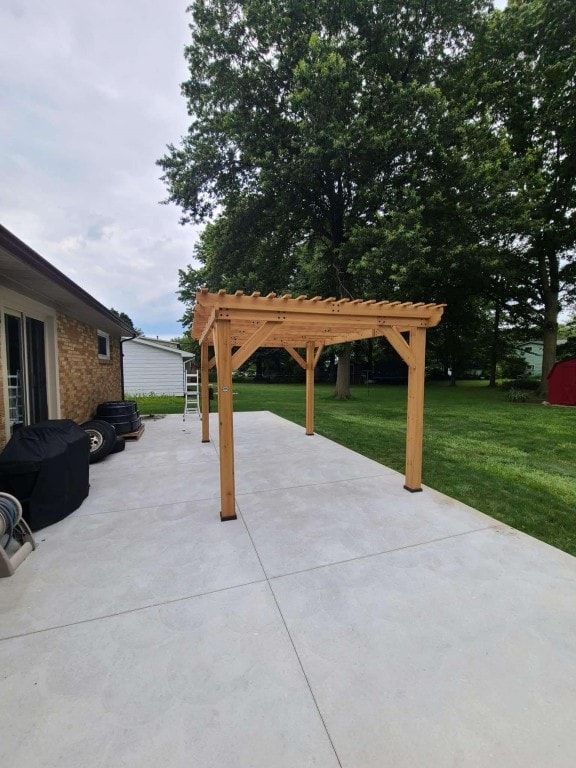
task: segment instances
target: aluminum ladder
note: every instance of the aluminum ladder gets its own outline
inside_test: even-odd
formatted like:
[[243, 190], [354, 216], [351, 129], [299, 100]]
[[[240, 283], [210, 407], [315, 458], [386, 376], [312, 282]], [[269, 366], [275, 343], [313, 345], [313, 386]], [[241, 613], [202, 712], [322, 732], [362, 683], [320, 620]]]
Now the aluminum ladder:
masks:
[[200, 391], [199, 370], [185, 370], [185, 398], [183, 420], [185, 421], [187, 415], [192, 415], [194, 414], [200, 416]]

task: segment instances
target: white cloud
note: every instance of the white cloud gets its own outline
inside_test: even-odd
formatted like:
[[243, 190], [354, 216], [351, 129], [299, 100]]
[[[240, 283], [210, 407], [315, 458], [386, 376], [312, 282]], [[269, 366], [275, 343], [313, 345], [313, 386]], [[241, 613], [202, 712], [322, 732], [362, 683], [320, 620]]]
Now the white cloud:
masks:
[[187, 77], [183, 52], [188, 36], [187, 1], [162, 3], [156, 0], [86, 0], [80, 4], [74, 0], [8, 0], [0, 9], [3, 43], [0, 49], [0, 85], [1, 101], [0, 142], [4, 148], [0, 160], [0, 222], [107, 306], [123, 311], [148, 333], [177, 334], [183, 307], [176, 299], [177, 271], [191, 261], [197, 230], [178, 225], [179, 210], [158, 204], [167, 195], [154, 162], [164, 154], [166, 143], [177, 142], [188, 126], [185, 102], [180, 93], [180, 83]]

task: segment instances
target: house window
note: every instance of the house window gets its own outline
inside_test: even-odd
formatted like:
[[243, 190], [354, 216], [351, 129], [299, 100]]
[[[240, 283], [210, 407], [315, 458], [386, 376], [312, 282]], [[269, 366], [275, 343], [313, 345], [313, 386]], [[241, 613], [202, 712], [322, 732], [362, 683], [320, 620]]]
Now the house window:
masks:
[[532, 353], [532, 347], [526, 347], [524, 350], [525, 353]]
[[110, 336], [106, 333], [99, 330], [97, 331], [98, 337], [98, 358], [101, 360], [110, 360]]

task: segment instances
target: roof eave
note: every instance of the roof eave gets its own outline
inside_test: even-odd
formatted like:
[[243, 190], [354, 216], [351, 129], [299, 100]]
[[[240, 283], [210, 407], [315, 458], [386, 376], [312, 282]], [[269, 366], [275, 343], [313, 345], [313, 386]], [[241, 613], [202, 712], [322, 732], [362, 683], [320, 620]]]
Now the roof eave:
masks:
[[112, 335], [133, 338], [135, 334], [134, 330], [118, 318], [107, 308], [3, 226], [0, 224], [0, 273], [6, 286], [52, 308], [61, 313], [77, 319]]

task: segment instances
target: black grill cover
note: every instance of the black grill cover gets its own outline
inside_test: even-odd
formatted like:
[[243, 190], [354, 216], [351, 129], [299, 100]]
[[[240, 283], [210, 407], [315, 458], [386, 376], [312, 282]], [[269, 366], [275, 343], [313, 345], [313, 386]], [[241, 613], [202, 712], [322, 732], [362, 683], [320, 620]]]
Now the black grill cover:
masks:
[[32, 530], [37, 530], [57, 522], [77, 509], [89, 494], [89, 468], [90, 442], [87, 433], [72, 420], [50, 420], [17, 429], [0, 455], [0, 489], [15, 496], [22, 504], [24, 518]]

